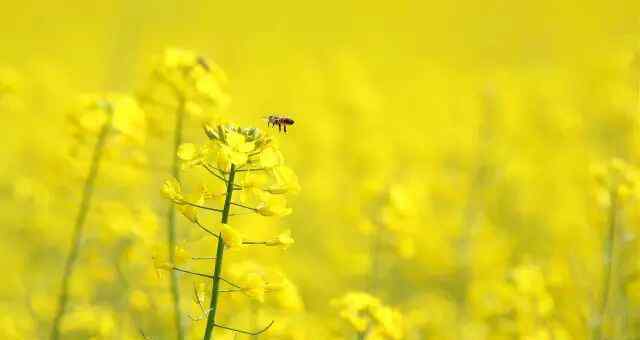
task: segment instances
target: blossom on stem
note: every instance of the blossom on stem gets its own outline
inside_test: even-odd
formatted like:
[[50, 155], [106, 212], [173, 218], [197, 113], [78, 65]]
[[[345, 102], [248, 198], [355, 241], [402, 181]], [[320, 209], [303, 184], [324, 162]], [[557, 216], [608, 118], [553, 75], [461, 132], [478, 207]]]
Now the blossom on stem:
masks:
[[270, 246], [281, 246], [285, 249], [286, 249], [291, 245], [295, 243], [295, 242], [291, 235], [291, 230], [287, 230], [282, 233], [276, 237], [270, 240], [266, 241], [265, 245]]

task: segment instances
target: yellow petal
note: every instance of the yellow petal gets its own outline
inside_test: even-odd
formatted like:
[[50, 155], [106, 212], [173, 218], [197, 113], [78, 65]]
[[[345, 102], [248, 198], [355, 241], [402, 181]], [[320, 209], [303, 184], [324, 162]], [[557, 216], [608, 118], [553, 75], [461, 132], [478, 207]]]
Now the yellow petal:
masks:
[[222, 237], [226, 246], [231, 249], [243, 246], [244, 239], [243, 235], [232, 227], [227, 224], [220, 223], [217, 228], [222, 232]]
[[170, 178], [164, 182], [162, 187], [161, 192], [164, 197], [169, 199], [175, 202], [177, 201], [181, 201], [183, 198], [181, 191], [181, 186], [179, 182], [174, 178]]
[[196, 157], [198, 153], [197, 148], [194, 144], [190, 143], [183, 143], [178, 149], [177, 155], [181, 160], [185, 161], [189, 161], [192, 160]]

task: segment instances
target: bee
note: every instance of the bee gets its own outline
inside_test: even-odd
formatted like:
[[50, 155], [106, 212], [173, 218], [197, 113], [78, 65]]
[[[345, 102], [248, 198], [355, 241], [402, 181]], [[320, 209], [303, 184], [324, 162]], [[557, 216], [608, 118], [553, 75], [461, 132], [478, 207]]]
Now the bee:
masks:
[[270, 126], [278, 126], [278, 130], [280, 131], [284, 130], [285, 134], [287, 131], [287, 126], [292, 125], [295, 123], [293, 119], [287, 117], [275, 115], [276, 114], [273, 114], [266, 117], [267, 122], [269, 127]]
[[210, 72], [211, 70], [205, 58], [201, 56], [200, 55], [197, 59], [197, 62], [205, 71]]

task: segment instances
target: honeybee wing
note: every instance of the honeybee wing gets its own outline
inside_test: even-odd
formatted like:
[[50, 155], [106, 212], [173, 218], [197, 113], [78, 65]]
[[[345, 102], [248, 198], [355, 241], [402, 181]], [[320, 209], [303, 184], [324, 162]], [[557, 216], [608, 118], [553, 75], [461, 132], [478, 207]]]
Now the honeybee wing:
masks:
[[273, 124], [275, 125], [275, 122], [273, 120], [274, 117], [277, 117], [273, 114], [269, 114], [271, 115], [263, 116], [260, 119], [266, 122], [269, 127]]
[[[287, 114], [283, 114], [271, 113], [270, 115], [266, 116], [262, 116], [262, 120], [263, 119], [267, 122], [268, 126], [278, 126], [278, 127], [280, 131], [284, 127], [285, 133], [286, 131], [286, 126], [288, 125], [292, 125], [293, 123], [293, 119], [290, 119], [291, 115]], [[287, 123], [287, 121], [291, 121], [291, 123]]]

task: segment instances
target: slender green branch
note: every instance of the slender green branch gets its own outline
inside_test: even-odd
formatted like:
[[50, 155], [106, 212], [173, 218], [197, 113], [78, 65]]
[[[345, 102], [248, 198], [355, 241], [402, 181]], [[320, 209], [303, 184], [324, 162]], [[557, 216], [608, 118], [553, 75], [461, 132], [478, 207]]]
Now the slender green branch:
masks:
[[105, 110], [107, 115], [107, 119], [100, 132], [94, 148], [93, 155], [88, 176], [85, 183], [80, 205], [73, 232], [71, 247], [65, 263], [62, 281], [61, 291], [58, 300], [58, 304], [56, 313], [54, 317], [50, 339], [57, 340], [60, 338], [60, 331], [59, 327], [66, 309], [69, 297], [69, 283], [72, 277], [79, 252], [86, 220], [90, 207], [94, 191], [95, 183], [98, 173], [99, 167], [103, 154], [104, 147], [111, 127], [113, 116], [113, 107], [107, 103]]
[[[225, 176], [228, 175], [228, 172], [216, 167], [209, 166], [209, 168], [215, 169], [216, 170], [221, 174]], [[236, 171], [237, 173], [237, 168]]]
[[369, 285], [369, 290], [373, 293], [377, 292], [380, 279], [382, 256], [381, 251], [382, 253], [383, 232], [382, 227], [375, 222], [374, 228], [375, 228], [373, 237], [371, 241], [372, 245], [370, 251], [372, 259], [371, 263]]
[[[228, 174], [228, 173], [224, 171], [214, 167], [213, 168], [208, 165], [204, 163], [202, 165], [208, 172], [228, 185], [227, 179], [223, 176]], [[235, 184], [233, 184], [233, 190], [242, 190], [243, 188], [242, 186]], [[216, 173], [214, 170], [218, 171], [220, 173]]]
[[593, 340], [601, 340], [603, 335], [603, 328], [606, 317], [609, 299], [612, 277], [616, 235], [618, 200], [617, 194], [613, 188], [610, 193], [610, 203], [608, 221], [607, 235], [604, 241], [603, 258], [603, 265], [604, 275], [602, 285], [601, 299], [597, 319], [593, 333]]
[[[203, 163], [203, 167], [211, 174], [222, 181], [226, 183], [227, 183], [227, 180], [221, 175], [212, 170], [215, 170], [211, 168], [208, 165]], [[221, 172], [223, 172], [216, 168], [214, 169], [217, 170]]]
[[[185, 110], [185, 99], [176, 91], [178, 98], [178, 107], [176, 111], [174, 134], [173, 156], [172, 169], [172, 176], [180, 181], [180, 170], [178, 152], [179, 147], [182, 143], [183, 127], [186, 113]], [[178, 277], [176, 272], [171, 272], [170, 287], [174, 310], [174, 321], [176, 330], [177, 340], [184, 340], [184, 329], [182, 319], [182, 313], [180, 305], [180, 290]], [[176, 209], [174, 205], [170, 203], [168, 210], [167, 221], [167, 227], [169, 254], [169, 259], [171, 263], [175, 263], [176, 223]]]
[[207, 210], [217, 212], [222, 212], [222, 210], [221, 209], [213, 208], [197, 204], [185, 201], [180, 201], [180, 203], [175, 203], [178, 204], [186, 205], [190, 206], [205, 210]]
[[[257, 303], [253, 302], [251, 305], [251, 328], [253, 329], [257, 329], [258, 325], [258, 310], [259, 308]], [[255, 340], [259, 338], [259, 334], [256, 334], [251, 336], [251, 340]]]
[[228, 216], [242, 216], [251, 215], [257, 213], [254, 211], [250, 212], [238, 213], [233, 213]]
[[243, 289], [242, 287], [222, 277], [218, 276], [219, 279], [224, 282], [236, 288]]
[[208, 311], [206, 311], [199, 296], [197, 288], [195, 283], [195, 281], [193, 285], [194, 295], [194, 300], [199, 307], [201, 311], [202, 316], [196, 319], [192, 318], [195, 321], [199, 321], [207, 317]]
[[[223, 261], [224, 247], [224, 241], [221, 233], [218, 238], [216, 254], [216, 260], [213, 277], [213, 284], [210, 305], [210, 312], [208, 315], [206, 327], [203, 339], [205, 340], [209, 340], [213, 338], [213, 329], [216, 325], [215, 320], [218, 304], [218, 292], [221, 279], [220, 275], [221, 275]], [[221, 221], [224, 224], [228, 223], [228, 220], [231, 208], [232, 195], [234, 190], [235, 169], [235, 165], [232, 164], [229, 172], [225, 201]]]
[[148, 337], [141, 328], [138, 328], [138, 330], [140, 334], [141, 337], [145, 340], [150, 340], [152, 339]]
[[205, 277], [206, 278], [212, 279], [215, 278], [211, 275], [195, 272], [184, 269], [177, 267], [173, 266], [175, 267], [170, 268], [174, 271], [180, 272], [197, 276]]
[[258, 209], [241, 204], [233, 202], [230, 204], [236, 206], [251, 210], [255, 212], [256, 211], [258, 211]]
[[[209, 234], [215, 237], [216, 238], [220, 237], [212, 231], [207, 228], [203, 225], [197, 220], [195, 222], [196, 226], [197, 225], [203, 230]], [[211, 259], [215, 259], [215, 257], [211, 257]]]
[[258, 335], [263, 333], [267, 331], [274, 323], [273, 319], [266, 327], [256, 332], [251, 332], [237, 329], [217, 324], [214, 324], [215, 327], [217, 327], [228, 330], [244, 334], [253, 335]]
[[268, 169], [264, 168], [255, 168], [253, 169], [240, 169], [236, 171], [239, 172], [243, 172], [260, 171], [264, 171]]

